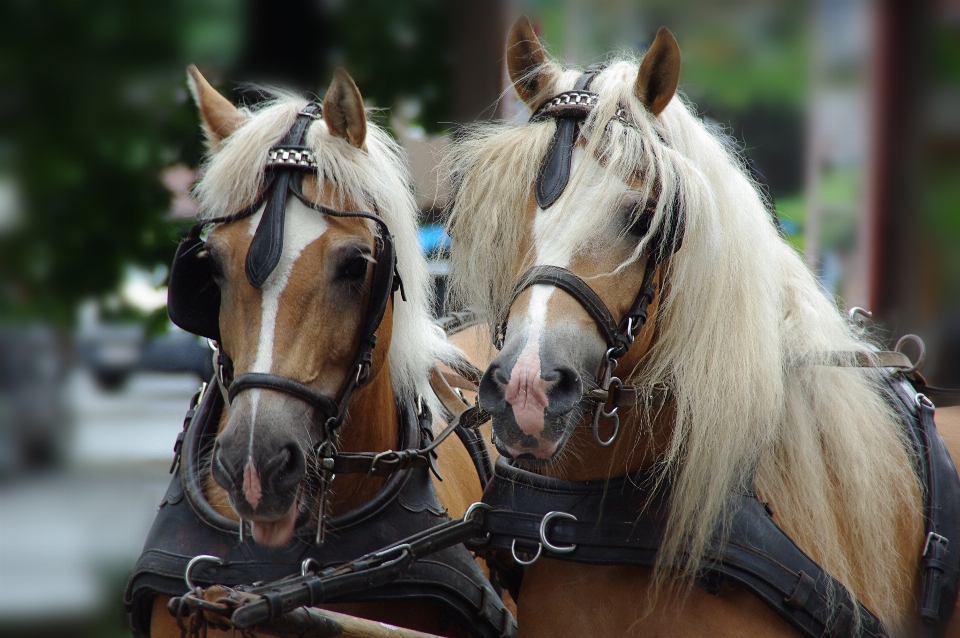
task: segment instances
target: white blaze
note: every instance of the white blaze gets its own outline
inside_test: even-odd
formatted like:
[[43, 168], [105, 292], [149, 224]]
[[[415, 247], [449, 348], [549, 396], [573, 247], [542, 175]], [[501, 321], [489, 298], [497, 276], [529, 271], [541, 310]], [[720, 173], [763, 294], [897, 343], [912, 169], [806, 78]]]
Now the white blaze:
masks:
[[[261, 287], [262, 297], [260, 331], [256, 356], [250, 372], [259, 373], [268, 373], [272, 371], [274, 345], [280, 298], [289, 281], [293, 269], [304, 249], [322, 236], [329, 226], [324, 215], [308, 207], [297, 198], [291, 195], [286, 203], [283, 246], [279, 262]], [[251, 405], [250, 453], [252, 454], [253, 435], [260, 389], [249, 390]], [[249, 221], [248, 231], [250, 236], [254, 235], [262, 217], [263, 207]]]

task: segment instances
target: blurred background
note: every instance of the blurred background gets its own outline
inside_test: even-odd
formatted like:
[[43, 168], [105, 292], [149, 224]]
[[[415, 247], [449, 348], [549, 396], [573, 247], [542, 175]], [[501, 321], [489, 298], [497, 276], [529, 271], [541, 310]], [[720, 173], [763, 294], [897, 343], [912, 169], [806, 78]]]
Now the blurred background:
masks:
[[152, 2], [0, 0], [0, 633], [7, 635], [127, 636], [121, 608], [121, 591], [167, 485], [172, 449], [189, 398], [211, 367], [207, 344], [170, 326], [165, 309], [165, 277], [177, 243], [196, 211], [189, 193], [202, 152], [197, 118], [184, 82], [186, 64], [194, 62], [217, 87], [236, 102], [254, 104], [263, 96], [246, 82], [274, 84], [321, 96], [336, 65], [348, 68], [380, 123], [390, 127], [409, 152], [424, 223], [422, 243], [442, 288], [446, 242], [438, 226], [446, 192], [434, 168], [456, 126], [481, 118], [526, 118], [504, 77], [503, 48], [507, 31], [520, 13], [529, 15], [552, 54], [569, 65], [586, 66], [613, 52], [646, 48], [661, 24], [674, 31], [683, 52], [682, 90], [702, 115], [723, 124], [765, 172], [785, 230], [840, 307], [862, 306], [874, 311], [880, 336], [892, 342], [905, 333], [918, 333], [927, 344], [926, 376], [931, 383], [960, 385], [960, 0], [555, 0], [156, 0]]

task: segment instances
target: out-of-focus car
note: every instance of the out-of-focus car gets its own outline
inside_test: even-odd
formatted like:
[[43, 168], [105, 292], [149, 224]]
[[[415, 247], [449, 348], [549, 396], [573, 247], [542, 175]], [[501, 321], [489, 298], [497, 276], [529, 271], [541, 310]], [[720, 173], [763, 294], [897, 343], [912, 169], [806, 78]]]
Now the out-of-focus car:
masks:
[[25, 469], [58, 465], [64, 460], [72, 442], [74, 418], [67, 405], [65, 381], [69, 365], [69, 357], [64, 342], [52, 328], [42, 323], [21, 325], [0, 324], [0, 474], [11, 474]]
[[180, 372], [193, 372], [203, 381], [210, 379], [213, 372], [212, 352], [205, 340], [171, 325], [165, 334], [148, 338], [142, 325], [123, 323], [95, 323], [79, 329], [76, 341], [79, 362], [88, 368], [100, 388], [113, 391], [121, 389], [132, 374], [139, 371]]

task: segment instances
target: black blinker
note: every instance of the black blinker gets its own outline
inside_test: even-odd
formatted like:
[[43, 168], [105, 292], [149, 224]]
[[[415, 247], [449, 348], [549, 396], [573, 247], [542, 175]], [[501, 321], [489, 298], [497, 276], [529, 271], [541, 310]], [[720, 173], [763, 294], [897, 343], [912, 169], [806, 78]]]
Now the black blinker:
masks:
[[209, 258], [204, 258], [201, 254], [206, 244], [199, 236], [199, 228], [180, 243], [170, 271], [167, 304], [169, 317], [173, 323], [186, 331], [219, 341], [219, 315], [221, 298], [220, 291], [213, 278], [213, 264]]

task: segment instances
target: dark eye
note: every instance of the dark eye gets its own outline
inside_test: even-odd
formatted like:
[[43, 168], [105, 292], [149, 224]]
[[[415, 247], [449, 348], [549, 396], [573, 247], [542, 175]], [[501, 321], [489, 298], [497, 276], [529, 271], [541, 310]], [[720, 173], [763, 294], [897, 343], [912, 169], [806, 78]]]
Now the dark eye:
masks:
[[361, 280], [365, 278], [369, 262], [369, 256], [363, 253], [356, 253], [347, 259], [341, 266], [340, 275], [342, 279], [354, 281]]
[[656, 207], [656, 202], [650, 201], [645, 202], [639, 202], [632, 207], [627, 214], [627, 233], [637, 238], [643, 238], [649, 231], [651, 223]]

